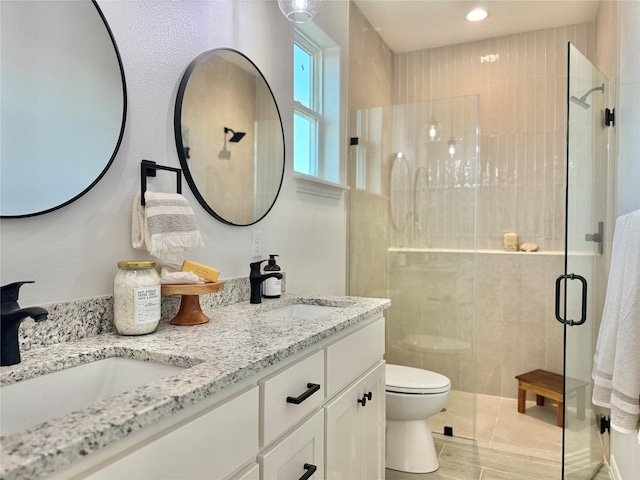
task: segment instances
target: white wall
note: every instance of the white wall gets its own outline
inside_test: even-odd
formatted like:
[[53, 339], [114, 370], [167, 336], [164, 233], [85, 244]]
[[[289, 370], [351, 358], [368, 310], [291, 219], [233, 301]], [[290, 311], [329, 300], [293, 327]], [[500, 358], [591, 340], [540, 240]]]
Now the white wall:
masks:
[[[345, 291], [346, 239], [346, 219], [344, 199], [337, 201], [296, 192], [292, 172], [292, 49], [293, 27], [281, 14], [275, 1], [152, 1], [98, 0], [118, 45], [125, 69], [129, 102], [126, 128], [122, 144], [111, 168], [92, 190], [72, 204], [49, 214], [23, 219], [2, 219], [0, 234], [1, 261], [0, 280], [2, 285], [21, 280], [36, 280], [36, 284], [22, 288], [20, 299], [22, 306], [110, 295], [117, 262], [121, 260], [150, 258], [146, 253], [132, 249], [130, 239], [131, 210], [134, 196], [139, 189], [140, 161], [146, 159], [174, 167], [179, 166], [173, 134], [173, 111], [177, 88], [185, 67], [201, 52], [218, 47], [232, 47], [248, 55], [261, 70], [272, 88], [283, 118], [287, 153], [284, 185], [276, 205], [264, 220], [252, 227], [234, 227], [225, 225], [208, 215], [199, 205], [184, 182], [183, 193], [192, 204], [206, 247], [189, 252], [188, 257], [220, 269], [222, 278], [249, 275], [251, 230], [262, 230], [264, 259], [270, 253], [280, 254], [280, 264], [287, 273], [287, 292], [341, 294]], [[348, 6], [345, 1], [323, 3], [325, 11], [320, 19], [332, 20], [331, 33], [348, 54]]]
[[[618, 140], [618, 216], [640, 209], [640, 190], [638, 186], [640, 179], [640, 10], [640, 1], [620, 1], [619, 6], [619, 37], [620, 41], [619, 64], [619, 100], [616, 106], [616, 125]], [[616, 479], [629, 480], [640, 478], [640, 447], [638, 436], [634, 434], [627, 435], [611, 430], [611, 463]]]

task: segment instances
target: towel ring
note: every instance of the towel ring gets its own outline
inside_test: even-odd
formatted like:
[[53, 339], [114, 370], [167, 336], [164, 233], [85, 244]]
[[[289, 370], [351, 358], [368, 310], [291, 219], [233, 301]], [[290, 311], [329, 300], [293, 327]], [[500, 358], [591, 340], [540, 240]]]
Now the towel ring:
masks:
[[182, 177], [182, 172], [180, 168], [170, 167], [156, 164], [156, 162], [142, 159], [141, 164], [141, 205], [144, 206], [145, 202], [144, 194], [146, 190], [147, 176], [154, 177], [156, 176], [156, 170], [165, 170], [175, 172], [177, 177], [176, 182], [177, 182], [176, 191], [179, 195], [183, 192], [181, 191]]

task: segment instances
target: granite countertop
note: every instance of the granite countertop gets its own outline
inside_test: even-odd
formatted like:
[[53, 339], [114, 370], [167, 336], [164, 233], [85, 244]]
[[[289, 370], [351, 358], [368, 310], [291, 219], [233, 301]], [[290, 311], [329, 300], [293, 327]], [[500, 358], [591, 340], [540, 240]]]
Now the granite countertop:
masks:
[[[193, 327], [175, 326], [162, 321], [154, 334], [127, 337], [109, 333], [23, 352], [21, 364], [0, 368], [0, 386], [92, 361], [115, 356], [151, 361], [190, 368], [136, 389], [96, 403], [90, 406], [33, 427], [23, 432], [0, 437], [1, 456], [0, 477], [4, 480], [32, 479], [55, 471], [127, 436], [250, 376], [390, 306], [388, 299], [335, 296], [305, 296], [283, 295], [281, 299], [263, 301], [259, 306], [244, 302], [205, 311], [211, 322]], [[311, 320], [296, 320], [257, 316], [263, 312], [292, 303], [303, 303], [345, 307], [339, 311]]]

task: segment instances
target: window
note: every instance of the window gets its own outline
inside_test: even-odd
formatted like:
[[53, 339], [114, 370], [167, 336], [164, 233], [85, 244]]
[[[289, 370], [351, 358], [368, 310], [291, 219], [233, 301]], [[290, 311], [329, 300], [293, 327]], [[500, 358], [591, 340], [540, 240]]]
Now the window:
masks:
[[313, 176], [319, 176], [319, 148], [322, 122], [321, 93], [322, 50], [301, 34], [296, 31], [294, 50], [294, 171]]
[[311, 21], [295, 31], [293, 55], [294, 67], [294, 92], [293, 145], [294, 173], [312, 180], [341, 187], [341, 138], [340, 132], [341, 122], [341, 61], [340, 48], [325, 32]]

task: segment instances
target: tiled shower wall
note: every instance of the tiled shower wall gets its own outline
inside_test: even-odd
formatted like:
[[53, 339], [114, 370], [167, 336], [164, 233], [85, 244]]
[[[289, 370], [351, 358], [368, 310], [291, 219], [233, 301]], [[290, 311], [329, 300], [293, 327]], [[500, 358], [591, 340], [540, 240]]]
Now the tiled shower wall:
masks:
[[[459, 45], [403, 54], [396, 56], [394, 102], [403, 103], [474, 94], [480, 97], [480, 158], [478, 184], [477, 248], [476, 323], [476, 392], [512, 397], [517, 393], [514, 376], [538, 367], [562, 373], [562, 328], [554, 319], [554, 278], [563, 271], [562, 256], [555, 253], [563, 250], [565, 222], [567, 43], [571, 42], [590, 58], [595, 55], [595, 25], [590, 23], [543, 30]], [[517, 232], [521, 242], [535, 242], [543, 253], [531, 254], [503, 254], [489, 252], [501, 249], [504, 231]], [[437, 323], [443, 321], [432, 317], [423, 321]], [[453, 214], [443, 218], [455, 219]]]
[[[562, 327], [554, 320], [554, 280], [563, 270], [563, 256], [558, 254], [564, 249], [566, 161], [567, 43], [571, 42], [589, 58], [595, 57], [595, 24], [589, 23], [543, 30], [459, 45], [397, 55], [394, 68], [394, 103], [403, 103], [478, 94], [480, 99], [480, 157], [478, 183], [476, 307], [475, 337], [476, 371], [475, 390], [480, 393], [513, 397], [517, 394], [515, 375], [539, 367], [562, 374]], [[533, 254], [490, 253], [501, 249], [505, 230], [518, 233], [520, 242], [533, 242], [539, 245], [541, 252]], [[425, 367], [437, 370], [452, 362], [447, 359]], [[428, 325], [445, 320], [437, 317], [421, 319]], [[454, 221], [457, 216], [450, 214], [442, 217]], [[396, 319], [403, 316], [394, 311]]]
[[480, 162], [477, 247], [481, 249], [501, 249], [503, 233], [507, 230], [518, 233], [522, 242], [535, 242], [545, 251], [563, 250], [566, 147], [567, 42], [571, 42], [590, 59], [595, 56], [595, 24], [589, 23], [542, 30], [481, 41], [402, 54], [395, 56], [394, 73], [394, 103], [398, 104], [478, 94], [480, 98]]
[[[387, 252], [391, 239], [391, 224], [389, 214], [389, 177], [392, 159], [391, 155], [385, 157], [381, 170], [382, 176], [381, 185], [382, 191], [377, 193], [355, 188], [356, 148], [350, 147], [348, 159], [348, 182], [351, 187], [349, 194], [349, 257], [348, 280], [349, 294], [354, 295], [387, 297]], [[394, 55], [375, 30], [368, 22], [354, 3], [350, 1], [349, 30], [349, 88], [350, 136], [356, 136], [356, 110], [391, 105], [393, 97], [393, 69]]]

